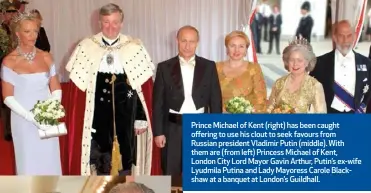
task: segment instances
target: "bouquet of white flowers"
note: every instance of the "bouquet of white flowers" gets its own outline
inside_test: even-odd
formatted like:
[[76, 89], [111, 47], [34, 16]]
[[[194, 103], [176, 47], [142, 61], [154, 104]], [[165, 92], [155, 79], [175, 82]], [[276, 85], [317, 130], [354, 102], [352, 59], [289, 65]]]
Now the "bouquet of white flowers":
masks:
[[60, 122], [59, 120], [64, 117], [65, 117], [65, 112], [64, 108], [58, 100], [50, 99], [43, 101], [38, 101], [35, 105], [33, 109], [31, 111], [35, 116], [35, 120], [39, 125], [39, 133], [40, 137], [44, 139], [47, 138], [55, 137], [67, 134], [67, 130], [65, 124]]
[[250, 101], [249, 101], [242, 97], [235, 97], [231, 99], [225, 104], [226, 111], [229, 113], [236, 114], [252, 113], [254, 112], [254, 108]]

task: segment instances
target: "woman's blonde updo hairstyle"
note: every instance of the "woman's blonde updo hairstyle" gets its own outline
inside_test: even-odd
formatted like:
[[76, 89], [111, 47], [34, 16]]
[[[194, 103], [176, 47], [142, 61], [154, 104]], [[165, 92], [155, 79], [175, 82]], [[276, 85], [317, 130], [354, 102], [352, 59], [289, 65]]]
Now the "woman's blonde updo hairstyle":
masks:
[[38, 25], [36, 26], [40, 27], [38, 17], [30, 12], [26, 12], [24, 13], [18, 13], [11, 22], [10, 24], [10, 28], [12, 33], [12, 37], [13, 41], [12, 41], [14, 45], [12, 46], [13, 48], [17, 46], [18, 42], [18, 38], [16, 34], [16, 32], [18, 32], [23, 21], [33, 21]]
[[11, 22], [11, 26], [10, 26], [13, 33], [19, 31], [20, 26], [23, 21], [33, 21], [37, 23], [38, 23], [38, 17], [34, 14], [30, 12], [25, 12], [27, 13], [21, 13], [17, 14], [17, 15]]
[[[233, 31], [227, 35], [226, 36], [224, 41], [226, 49], [227, 47], [228, 49], [228, 46], [231, 40], [236, 37], [242, 38], [245, 42], [246, 46], [246, 49], [248, 49], [250, 45], [250, 41], [248, 37], [245, 32], [236, 30], [237, 31]], [[225, 54], [229, 55], [228, 50], [227, 48], [227, 53]], [[246, 52], [245, 55], [247, 54]]]
[[226, 34], [225, 41], [225, 47], [228, 47], [229, 43], [233, 38], [237, 37], [241, 38], [245, 41], [247, 49], [250, 45], [250, 41], [248, 37], [245, 32], [236, 30], [237, 31], [233, 31], [227, 35]]

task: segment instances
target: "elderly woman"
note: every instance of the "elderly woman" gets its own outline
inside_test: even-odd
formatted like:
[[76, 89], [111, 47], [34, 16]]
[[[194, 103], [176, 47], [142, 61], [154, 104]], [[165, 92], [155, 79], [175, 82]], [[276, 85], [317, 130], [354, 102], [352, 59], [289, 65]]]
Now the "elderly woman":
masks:
[[[240, 31], [233, 31], [225, 37], [225, 45], [227, 50], [228, 60], [217, 63], [217, 68], [222, 94], [223, 104], [234, 97], [243, 97], [247, 100], [251, 102], [254, 107], [256, 113], [262, 113], [266, 112], [266, 100], [267, 96], [266, 87], [265, 81], [259, 64], [251, 62], [245, 61], [244, 58], [247, 54], [247, 50], [250, 44], [250, 42], [247, 36], [244, 32]], [[225, 111], [225, 108], [222, 109]]]
[[273, 86], [269, 101], [268, 112], [275, 112], [276, 108], [281, 108], [285, 105], [291, 106], [295, 113], [327, 113], [324, 92], [321, 83], [307, 74], [314, 69], [316, 62], [316, 57], [310, 44], [304, 39], [295, 39], [284, 49], [283, 56], [284, 66], [287, 71], [289, 71], [289, 74], [278, 79]]

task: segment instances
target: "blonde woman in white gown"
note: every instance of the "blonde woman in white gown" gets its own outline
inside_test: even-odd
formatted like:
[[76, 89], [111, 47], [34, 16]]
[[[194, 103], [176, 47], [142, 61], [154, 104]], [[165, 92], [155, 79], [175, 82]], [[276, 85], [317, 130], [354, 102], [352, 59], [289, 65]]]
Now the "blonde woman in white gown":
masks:
[[18, 47], [4, 58], [1, 71], [2, 87], [4, 102], [11, 110], [11, 126], [16, 162], [16, 171], [17, 175], [62, 175], [61, 168], [59, 142], [59, 138], [53, 138], [41, 140], [38, 133], [38, 127], [33, 115], [30, 111], [38, 100], [45, 100], [51, 97], [61, 100], [62, 93], [61, 89], [51, 55], [48, 53], [35, 48], [35, 44], [39, 30], [38, 20], [28, 13], [24, 13], [15, 19], [12, 24], [14, 34], [18, 39]]

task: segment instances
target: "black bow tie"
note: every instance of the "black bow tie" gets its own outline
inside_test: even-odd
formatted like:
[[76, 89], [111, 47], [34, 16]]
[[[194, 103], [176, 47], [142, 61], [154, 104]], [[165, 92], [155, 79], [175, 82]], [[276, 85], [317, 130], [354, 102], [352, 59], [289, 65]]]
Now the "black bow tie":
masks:
[[115, 40], [115, 41], [110, 44], [103, 38], [102, 39], [103, 43], [107, 46], [112, 46], [118, 42], [119, 40], [119, 38]]

